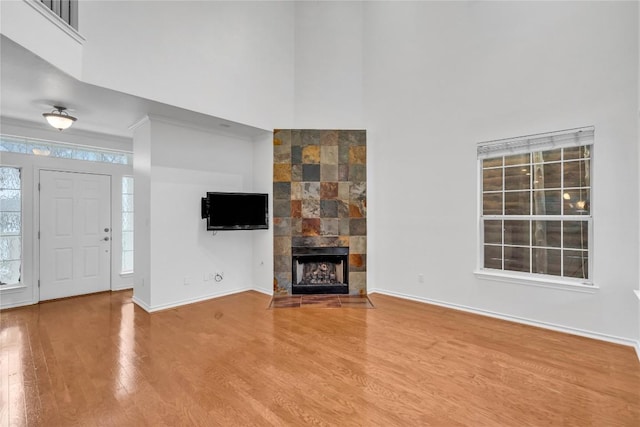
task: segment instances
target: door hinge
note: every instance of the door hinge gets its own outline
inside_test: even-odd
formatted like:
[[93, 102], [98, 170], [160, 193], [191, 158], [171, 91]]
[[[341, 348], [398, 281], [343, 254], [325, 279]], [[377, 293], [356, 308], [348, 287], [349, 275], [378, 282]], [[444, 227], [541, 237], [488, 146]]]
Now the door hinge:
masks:
[[38, 288], [40, 288], [40, 280], [38, 279], [37, 283], [38, 281]]
[[41, 185], [42, 184], [38, 183], [38, 188], [37, 186], [39, 192], [41, 189]]
[[37, 236], [38, 239], [40, 239], [40, 231], [38, 231]]

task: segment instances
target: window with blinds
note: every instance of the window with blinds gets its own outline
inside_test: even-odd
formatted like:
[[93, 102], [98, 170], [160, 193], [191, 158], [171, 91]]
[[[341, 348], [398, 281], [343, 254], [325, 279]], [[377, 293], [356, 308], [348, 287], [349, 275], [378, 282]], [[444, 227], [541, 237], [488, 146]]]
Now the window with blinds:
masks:
[[592, 239], [592, 151], [594, 139], [594, 129], [590, 127], [490, 142], [478, 144], [477, 152], [480, 165], [480, 268], [486, 272], [506, 272], [525, 275], [536, 275], [591, 285], [592, 281], [590, 243]]

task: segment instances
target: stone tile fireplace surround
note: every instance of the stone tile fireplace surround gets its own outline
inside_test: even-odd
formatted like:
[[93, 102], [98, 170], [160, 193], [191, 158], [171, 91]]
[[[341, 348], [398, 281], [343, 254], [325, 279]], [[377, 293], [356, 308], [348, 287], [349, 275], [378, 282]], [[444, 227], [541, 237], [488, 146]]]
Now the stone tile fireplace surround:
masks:
[[[274, 295], [286, 295], [296, 293], [333, 293], [366, 294], [366, 132], [362, 130], [274, 130], [273, 204], [274, 252]], [[341, 254], [335, 261], [321, 254]], [[294, 275], [298, 283], [305, 277], [308, 282], [292, 284]], [[313, 262], [305, 267], [300, 264], [306, 261]], [[314, 255], [305, 257], [299, 254]]]

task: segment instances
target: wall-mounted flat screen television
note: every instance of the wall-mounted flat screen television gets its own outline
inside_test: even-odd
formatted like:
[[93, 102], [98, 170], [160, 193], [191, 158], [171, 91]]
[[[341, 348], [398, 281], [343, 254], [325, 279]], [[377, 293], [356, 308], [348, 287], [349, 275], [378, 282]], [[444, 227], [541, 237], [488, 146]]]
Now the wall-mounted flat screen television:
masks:
[[207, 192], [206, 198], [202, 198], [201, 205], [201, 214], [202, 218], [207, 220], [207, 230], [245, 230], [268, 229], [268, 194], [256, 193]]

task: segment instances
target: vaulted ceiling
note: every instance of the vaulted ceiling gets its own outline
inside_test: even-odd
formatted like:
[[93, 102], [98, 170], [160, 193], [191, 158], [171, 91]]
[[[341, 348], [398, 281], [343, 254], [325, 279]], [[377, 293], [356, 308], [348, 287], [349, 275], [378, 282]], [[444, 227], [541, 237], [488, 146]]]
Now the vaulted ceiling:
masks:
[[130, 127], [147, 115], [171, 119], [176, 122], [244, 138], [252, 138], [264, 132], [264, 130], [214, 117], [82, 82], [66, 74], [31, 52], [2, 35], [0, 39], [0, 51], [1, 55], [0, 68], [0, 90], [1, 94], [0, 113], [4, 117], [28, 121], [46, 127], [42, 113], [50, 112], [55, 104], [66, 107], [71, 115], [78, 117], [73, 129], [78, 129], [131, 138], [133, 131]]

